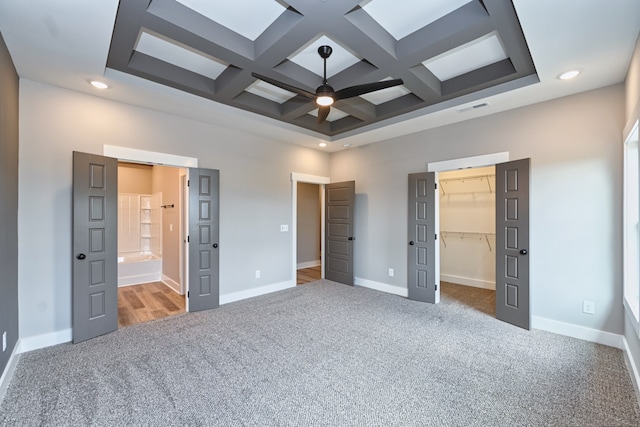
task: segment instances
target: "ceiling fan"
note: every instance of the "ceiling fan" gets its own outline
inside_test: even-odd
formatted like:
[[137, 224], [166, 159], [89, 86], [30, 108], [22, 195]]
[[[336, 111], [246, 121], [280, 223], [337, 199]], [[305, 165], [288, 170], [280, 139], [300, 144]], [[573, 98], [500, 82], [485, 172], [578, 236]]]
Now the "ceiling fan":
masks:
[[318, 53], [324, 61], [324, 72], [322, 85], [317, 88], [315, 94], [307, 91], [252, 72], [252, 76], [278, 87], [314, 100], [319, 107], [318, 112], [318, 124], [322, 124], [327, 118], [330, 112], [330, 106], [336, 101], [343, 99], [354, 97], [403, 84], [403, 79], [398, 79], [388, 80], [357, 85], [349, 87], [336, 91], [328, 83], [326, 75], [326, 62], [332, 52], [332, 47], [325, 45], [318, 47]]

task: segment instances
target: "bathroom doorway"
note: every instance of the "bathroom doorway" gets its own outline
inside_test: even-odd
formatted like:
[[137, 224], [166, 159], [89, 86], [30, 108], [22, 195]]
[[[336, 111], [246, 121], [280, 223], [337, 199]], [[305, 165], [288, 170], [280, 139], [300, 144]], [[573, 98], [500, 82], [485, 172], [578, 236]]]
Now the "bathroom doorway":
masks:
[[125, 162], [118, 162], [118, 327], [124, 327], [185, 312], [185, 302], [186, 282], [184, 273], [186, 224], [185, 188], [187, 169], [183, 168]]

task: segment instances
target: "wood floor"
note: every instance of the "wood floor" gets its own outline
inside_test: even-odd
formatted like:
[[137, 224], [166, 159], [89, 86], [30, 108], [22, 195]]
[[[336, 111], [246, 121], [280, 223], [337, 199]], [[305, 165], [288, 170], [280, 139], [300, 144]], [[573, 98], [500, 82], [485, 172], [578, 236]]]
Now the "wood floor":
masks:
[[125, 327], [185, 312], [185, 298], [161, 282], [154, 282], [150, 283], [123, 287], [118, 287], [118, 327]]
[[297, 285], [299, 285], [315, 281], [321, 279], [321, 266], [311, 267], [312, 268], [301, 269], [297, 270]]
[[[159, 281], [145, 284], [122, 287], [118, 288], [118, 327], [125, 327], [185, 312], [185, 298]], [[495, 317], [495, 291], [454, 284], [447, 282], [441, 282], [441, 294], [443, 298], [448, 298]], [[321, 266], [315, 267], [297, 270], [297, 286], [321, 279]]]
[[467, 306], [494, 317], [496, 313], [495, 308], [495, 291], [491, 290], [455, 284], [447, 282], [441, 281], [441, 297], [445, 297]]

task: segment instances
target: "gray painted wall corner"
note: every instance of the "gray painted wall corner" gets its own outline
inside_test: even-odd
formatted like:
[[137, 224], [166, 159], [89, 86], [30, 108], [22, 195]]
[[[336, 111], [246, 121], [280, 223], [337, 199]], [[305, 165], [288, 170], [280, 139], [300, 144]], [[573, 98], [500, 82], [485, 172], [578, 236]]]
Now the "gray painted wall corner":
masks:
[[18, 237], [17, 233], [18, 223], [17, 219], [18, 209], [18, 124], [19, 90], [19, 78], [12, 60], [3, 38], [0, 33], [0, 201], [0, 265], [0, 331], [0, 346], [2, 345], [2, 336], [6, 332], [6, 349], [0, 348], [0, 376], [4, 373], [18, 340]]

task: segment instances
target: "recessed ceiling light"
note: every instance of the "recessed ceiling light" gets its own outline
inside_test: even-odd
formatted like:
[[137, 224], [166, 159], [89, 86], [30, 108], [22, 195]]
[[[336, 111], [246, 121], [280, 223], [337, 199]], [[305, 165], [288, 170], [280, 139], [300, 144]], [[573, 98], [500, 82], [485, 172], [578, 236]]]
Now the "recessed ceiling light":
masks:
[[323, 148], [327, 146], [327, 143], [323, 142], [319, 143], [318, 145]]
[[573, 70], [565, 72], [558, 76], [559, 79], [564, 80], [569, 80], [574, 78], [581, 73], [580, 72], [579, 70]]
[[109, 86], [105, 83], [100, 81], [94, 80], [90, 81], [90, 83], [92, 86], [98, 89], [107, 89]]

